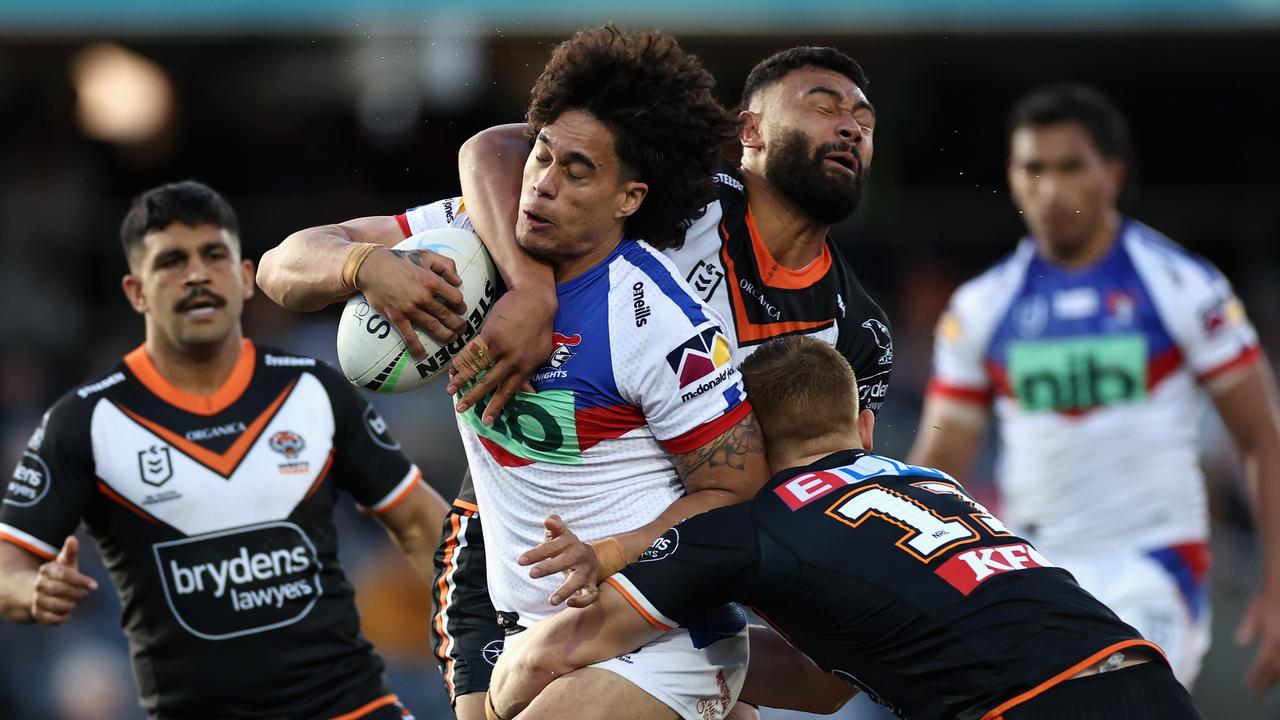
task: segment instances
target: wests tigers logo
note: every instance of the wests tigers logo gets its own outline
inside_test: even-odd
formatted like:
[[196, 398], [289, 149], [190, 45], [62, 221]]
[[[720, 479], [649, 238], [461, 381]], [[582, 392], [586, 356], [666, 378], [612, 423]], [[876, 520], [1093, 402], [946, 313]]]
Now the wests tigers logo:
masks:
[[282, 454], [287, 458], [291, 460], [297, 457], [306, 446], [304, 439], [296, 433], [286, 430], [275, 433], [269, 440], [269, 447], [273, 450]]

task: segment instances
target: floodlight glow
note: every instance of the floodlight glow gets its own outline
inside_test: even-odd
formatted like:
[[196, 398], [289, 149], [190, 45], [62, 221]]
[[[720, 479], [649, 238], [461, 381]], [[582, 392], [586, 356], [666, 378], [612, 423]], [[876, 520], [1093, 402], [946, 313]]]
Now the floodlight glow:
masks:
[[90, 137], [120, 144], [136, 144], [151, 139], [162, 131], [172, 115], [173, 101], [172, 85], [165, 71], [155, 63], [117, 45], [106, 43], [97, 43], [82, 50], [71, 61], [71, 74], [77, 97], [77, 116], [82, 129]]

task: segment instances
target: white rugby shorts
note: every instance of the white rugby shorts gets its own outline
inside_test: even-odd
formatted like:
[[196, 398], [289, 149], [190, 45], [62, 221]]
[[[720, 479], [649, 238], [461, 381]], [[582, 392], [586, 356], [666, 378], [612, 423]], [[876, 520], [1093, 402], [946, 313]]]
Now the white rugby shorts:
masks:
[[[737, 701], [746, 677], [749, 654], [748, 629], [744, 626], [737, 634], [717, 641], [701, 649], [695, 648], [687, 630], [679, 627], [634, 652], [592, 665], [620, 676], [664, 704], [685, 720], [723, 720]], [[517, 646], [525, 633], [507, 637], [507, 650]]]
[[1178, 680], [1190, 689], [1201, 667], [1201, 662], [1210, 642], [1210, 611], [1207, 601], [1198, 617], [1194, 618], [1173, 576], [1158, 562], [1142, 551], [1117, 549], [1103, 554], [1073, 554], [1059, 550], [1044, 550], [1044, 554], [1057, 565], [1071, 572], [1081, 586], [1110, 608], [1125, 622], [1139, 631], [1144, 638], [1156, 644], [1164, 651]]

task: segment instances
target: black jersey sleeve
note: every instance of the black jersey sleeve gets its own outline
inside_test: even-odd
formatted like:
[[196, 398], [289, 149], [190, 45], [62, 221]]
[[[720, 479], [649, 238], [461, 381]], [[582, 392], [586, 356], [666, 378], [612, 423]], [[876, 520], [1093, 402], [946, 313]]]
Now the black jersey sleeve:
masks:
[[878, 413], [888, 390], [894, 357], [892, 333], [888, 317], [883, 310], [868, 294], [845, 257], [834, 244], [830, 244], [838, 272], [840, 292], [838, 303], [843, 317], [836, 342], [836, 348], [849, 362], [855, 372], [859, 388], [860, 406]]
[[12, 476], [8, 481], [0, 508], [0, 538], [48, 560], [55, 557], [67, 536], [74, 533], [82, 518], [96, 485], [90, 434], [91, 409], [86, 402], [73, 393], [62, 399], [47, 412], [24, 449]]
[[421, 481], [421, 473], [408, 459], [391, 433], [384, 418], [338, 371], [322, 363], [317, 363], [316, 372], [328, 392], [335, 417], [334, 457], [331, 462], [334, 483], [351, 494], [364, 511], [379, 514], [388, 510], [409, 493], [415, 484]]
[[755, 521], [750, 502], [714, 510], [690, 518], [670, 529], [657, 539], [639, 560], [608, 580], [647, 621], [661, 629], [702, 624], [708, 614], [730, 601], [749, 595], [749, 588], [758, 560]]
[[837, 340], [837, 350], [848, 359], [855, 373], [859, 391], [859, 406], [878, 413], [882, 406], [888, 390], [893, 366], [893, 342], [888, 319], [884, 312], [867, 298], [858, 315], [850, 311], [850, 322], [843, 326]]

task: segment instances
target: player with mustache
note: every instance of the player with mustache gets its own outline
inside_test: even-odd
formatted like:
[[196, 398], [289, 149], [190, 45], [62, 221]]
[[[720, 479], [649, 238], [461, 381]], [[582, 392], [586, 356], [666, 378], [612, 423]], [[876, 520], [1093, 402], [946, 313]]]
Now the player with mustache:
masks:
[[150, 717], [214, 718], [255, 717], [393, 720], [409, 716], [383, 678], [383, 663], [361, 632], [351, 587], [338, 561], [333, 511], [341, 488], [384, 525], [419, 573], [428, 578], [446, 506], [392, 439], [383, 420], [336, 370], [315, 360], [258, 345], [242, 335], [241, 312], [253, 292], [253, 263], [241, 257], [239, 222], [230, 204], [210, 187], [190, 181], [156, 187], [136, 197], [120, 231], [129, 271], [121, 283], [129, 303], [145, 319], [146, 341], [96, 380], [70, 391], [51, 408], [30, 440], [0, 506], [0, 616], [17, 623], [63, 624], [98, 585], [79, 570], [77, 528], [83, 520], [117, 585], [143, 705]]

